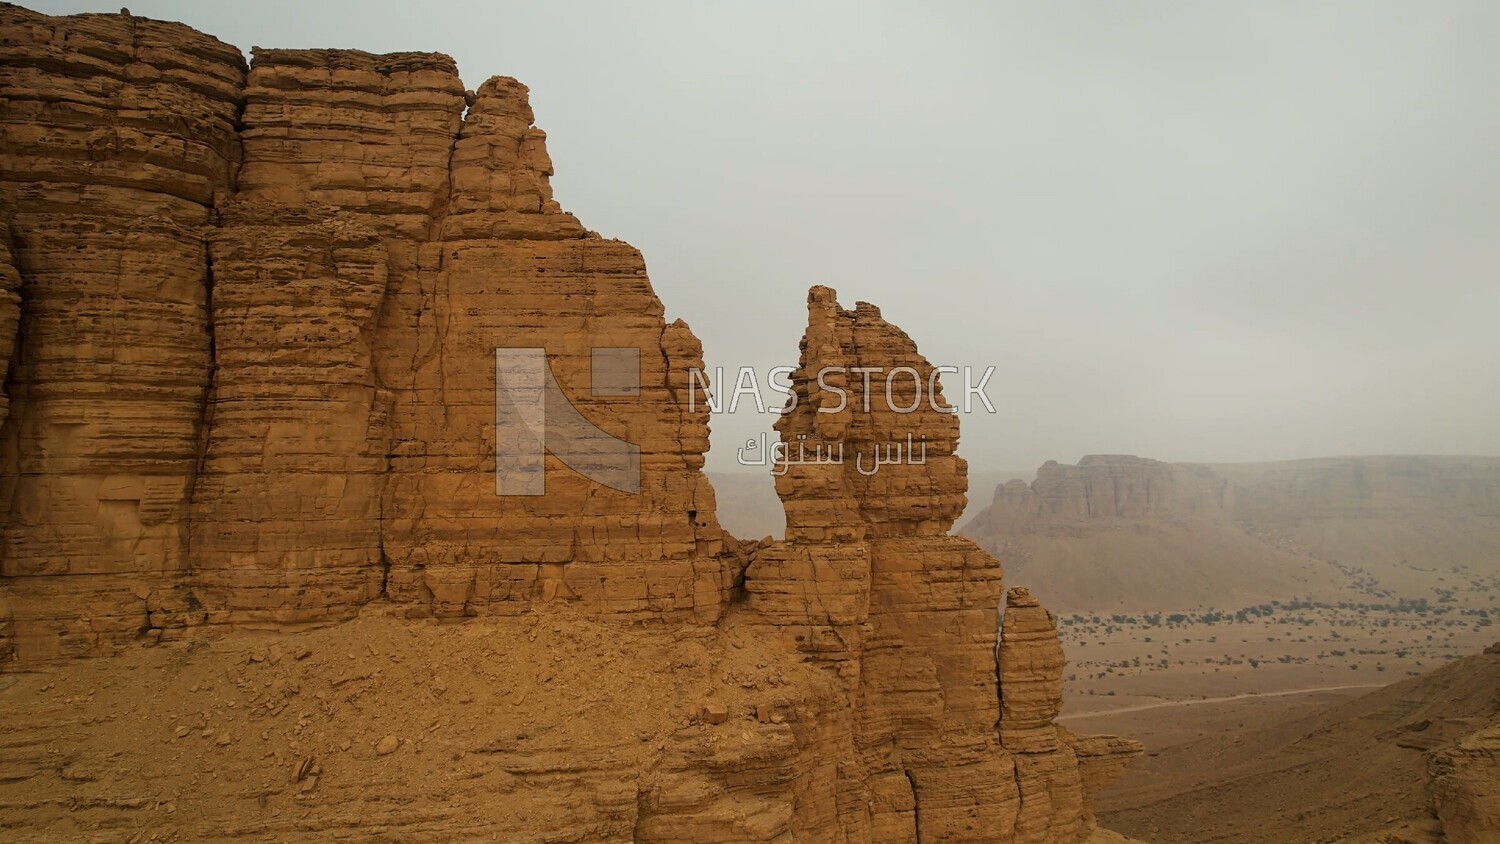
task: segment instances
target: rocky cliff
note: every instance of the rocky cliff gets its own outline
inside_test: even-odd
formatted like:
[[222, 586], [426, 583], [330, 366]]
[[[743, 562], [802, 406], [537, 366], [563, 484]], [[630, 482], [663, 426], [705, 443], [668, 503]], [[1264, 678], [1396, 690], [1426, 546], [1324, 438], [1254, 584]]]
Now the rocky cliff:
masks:
[[[785, 542], [744, 545], [721, 532], [706, 475], [707, 408], [687, 372], [701, 365], [701, 345], [682, 321], [668, 323], [636, 249], [589, 232], [551, 198], [551, 163], [520, 83], [499, 77], [468, 91], [446, 55], [255, 49], [248, 65], [237, 49], [182, 26], [119, 14], [53, 18], [5, 4], [0, 7], [0, 324], [7, 401], [0, 442], [0, 648], [13, 664], [53, 666], [0, 684], [7, 736], [0, 744], [0, 826], [38, 840], [141, 829], [190, 837], [487, 836], [563, 841], [1080, 841], [1094, 829], [1086, 794], [1113, 778], [1139, 745], [1111, 738], [1079, 739], [1056, 727], [1062, 660], [1051, 615], [1018, 590], [1000, 635], [1001, 565], [949, 529], [966, 502], [956, 418], [930, 405], [902, 414], [886, 398], [833, 411], [812, 372], [831, 365], [910, 369], [902, 406], [932, 373], [910, 339], [867, 304], [845, 312], [827, 288], [813, 288], [796, 390], [803, 403], [779, 423], [784, 443], [845, 448], [846, 464], [800, 464], [776, 480], [788, 526]], [[557, 431], [568, 451], [535, 456], [546, 482], [518, 496], [496, 466], [518, 432], [497, 426], [498, 350], [535, 350], [547, 367], [517, 400], [582, 422]], [[630, 478], [604, 484], [595, 434], [626, 445]], [[923, 443], [922, 461], [889, 458], [904, 436]]]
[[[843, 794], [839, 810], [846, 826], [880, 841], [979, 840], [996, 834], [1017, 840], [1075, 840], [1090, 826], [1083, 796], [1084, 767], [1110, 768], [1110, 758], [1129, 758], [1140, 746], [1127, 744], [1082, 763], [1069, 737], [1051, 723], [1061, 704], [1061, 653], [1054, 621], [1023, 589], [1012, 592], [998, 649], [994, 638], [1002, 589], [1001, 565], [970, 541], [947, 533], [965, 504], [968, 465], [957, 455], [958, 419], [945, 408], [942, 394], [923, 395], [933, 369], [906, 334], [883, 319], [879, 309], [865, 302], [844, 311], [830, 289], [815, 286], [808, 297], [809, 322], [792, 382], [794, 397], [776, 426], [787, 449], [816, 456], [838, 454], [838, 460], [789, 460], [775, 480], [787, 513], [787, 539], [758, 548], [743, 579], [751, 610], [769, 632], [837, 675], [856, 717], [850, 765], [875, 798]], [[916, 441], [922, 454], [875, 466]], [[1023, 728], [1010, 728], [1013, 712], [1026, 712]], [[875, 385], [854, 373], [876, 373]]]
[[1233, 507], [1234, 485], [1210, 472], [1127, 455], [1089, 455], [1071, 467], [1050, 460], [1037, 470], [1035, 481], [1011, 480], [994, 488], [995, 502], [983, 520], [975, 520], [974, 529], [1015, 532], [1050, 522], [1138, 518], [1185, 519], [1197, 516], [1222, 516]]
[[[685, 373], [702, 352], [684, 324], [667, 325], [638, 251], [587, 231], [552, 200], [544, 133], [533, 126], [524, 86], [499, 77], [467, 92], [446, 55], [257, 50], [248, 69], [238, 50], [184, 27], [121, 15], [50, 18], [7, 6], [0, 50], [0, 146], [5, 160], [0, 213], [10, 227], [0, 333], [21, 325], [8, 385], [12, 403], [3, 438], [4, 570], [15, 651], [23, 660], [108, 652], [145, 634], [231, 620], [292, 623], [342, 617], [380, 594], [407, 605], [411, 615], [457, 616], [516, 611], [539, 599], [579, 602], [631, 618], [714, 617], [726, 593], [732, 563], [722, 555], [711, 487], [699, 472], [707, 442], [706, 412], [687, 412]], [[495, 347], [541, 347], [569, 400], [601, 430], [639, 446], [640, 494], [616, 493], [552, 463], [546, 495], [523, 500], [492, 495]], [[592, 348], [639, 349], [638, 391], [627, 398], [595, 396], [590, 386]]]

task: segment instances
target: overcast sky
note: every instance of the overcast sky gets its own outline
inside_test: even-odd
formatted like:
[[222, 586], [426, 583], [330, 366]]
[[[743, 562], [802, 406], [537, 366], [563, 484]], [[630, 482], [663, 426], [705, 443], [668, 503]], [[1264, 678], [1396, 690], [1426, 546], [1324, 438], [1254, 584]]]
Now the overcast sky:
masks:
[[[795, 365], [808, 285], [835, 286], [845, 307], [871, 300], [912, 336], [933, 363], [997, 369], [988, 389], [999, 413], [965, 416], [961, 451], [976, 470], [1020, 469], [1097, 452], [1124, 452], [1171, 460], [1237, 461], [1368, 453], [1500, 453], [1500, 49], [1500, 2], [1162, 3], [810, 3], [330, 2], [128, 2], [134, 14], [183, 21], [238, 46], [435, 50], [455, 56], [469, 88], [498, 73], [525, 81], [556, 166], [555, 197], [592, 229], [639, 246], [670, 318], [684, 317], [704, 343], [710, 367]], [[773, 421], [745, 412], [715, 419], [710, 469], [735, 469], [735, 447]], [[121, 3], [33, 2], [46, 12], [117, 11]]]

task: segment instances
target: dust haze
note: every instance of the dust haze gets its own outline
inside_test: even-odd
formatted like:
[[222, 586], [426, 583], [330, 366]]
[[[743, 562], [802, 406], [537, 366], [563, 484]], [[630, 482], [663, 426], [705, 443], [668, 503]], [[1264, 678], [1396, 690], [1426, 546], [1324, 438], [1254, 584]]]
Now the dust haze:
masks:
[[[1097, 452], [1137, 453], [1167, 460], [1240, 461], [1373, 453], [1500, 454], [1500, 240], [1500, 100], [1494, 96], [1500, 7], [1483, 3], [1332, 3], [948, 4], [935, 11], [891, 3], [763, 4], [731, 9], [694, 4], [259, 2], [219, 4], [132, 1], [133, 13], [185, 22], [248, 49], [251, 45], [442, 51], [454, 55], [470, 87], [497, 73], [525, 80], [558, 168], [556, 197], [591, 228], [642, 249], [659, 295], [704, 341], [709, 368], [792, 365], [807, 286], [819, 282], [893, 312], [934, 363], [998, 368], [988, 390], [999, 411], [965, 418], [963, 453], [978, 468], [1010, 469]], [[769, 428], [772, 418], [745, 411], [715, 418], [710, 470], [735, 470], [735, 445]], [[36, 2], [44, 12], [118, 11], [117, 3]]]

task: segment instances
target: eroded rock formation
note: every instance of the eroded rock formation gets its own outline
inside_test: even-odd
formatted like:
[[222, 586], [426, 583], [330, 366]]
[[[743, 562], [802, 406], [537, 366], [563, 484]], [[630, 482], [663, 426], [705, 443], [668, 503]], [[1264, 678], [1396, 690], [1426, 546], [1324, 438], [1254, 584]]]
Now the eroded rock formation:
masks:
[[[667, 324], [636, 249], [589, 232], [552, 200], [544, 132], [534, 127], [524, 85], [498, 77], [467, 93], [450, 58], [435, 54], [373, 55], [351, 50], [257, 50], [249, 69], [236, 49], [182, 26], [114, 14], [51, 18], [8, 5], [3, 9], [0, 216], [10, 228], [0, 295], [0, 348], [12, 348], [19, 287], [26, 302], [10, 388], [15, 411], [5, 429], [4, 557], [17, 655], [27, 659], [109, 652], [145, 633], [227, 621], [294, 623], [341, 618], [383, 593], [418, 615], [449, 617], [520, 611], [536, 600], [576, 602], [634, 618], [716, 618], [736, 567], [723, 558], [711, 487], [699, 471], [707, 444], [706, 409], [689, 412], [687, 372], [702, 352], [684, 323]], [[547, 495], [524, 499], [492, 495], [495, 347], [540, 347], [572, 404], [602, 430], [640, 447], [640, 495], [606, 489], [549, 459]], [[594, 347], [637, 349], [639, 391], [627, 397], [593, 395], [589, 378]]]
[[8, 223], [0, 219], [0, 427], [4, 424], [9, 408], [9, 398], [4, 391], [11, 359], [14, 354], [20, 317], [20, 276], [15, 265], [10, 246], [10, 235]]
[[199, 456], [205, 393], [211, 370], [207, 233], [215, 205], [229, 195], [239, 160], [238, 111], [245, 69], [239, 50], [182, 26], [116, 15], [51, 18], [8, 6], [0, 10], [0, 148], [3, 152], [0, 204], [21, 289], [20, 339], [9, 375], [10, 408], [0, 453], [3, 476], [3, 561], [17, 653], [25, 657], [88, 654], [137, 637], [160, 593], [186, 571], [189, 497]]
[[[794, 403], [776, 424], [788, 456], [775, 483], [787, 510], [787, 540], [758, 549], [744, 579], [751, 607], [787, 643], [839, 676], [856, 716], [852, 769], [861, 788], [841, 797], [840, 816], [847, 835], [882, 841], [1072, 841], [1087, 833], [1089, 823], [1072, 738], [1051, 723], [1061, 704], [1062, 655], [1052, 618], [1023, 590], [1013, 590], [997, 655], [995, 634], [1003, 583], [1000, 564], [970, 541], [947, 533], [965, 503], [967, 464], [957, 455], [958, 417], [948, 412], [933, 370], [908, 336], [866, 302], [844, 311], [829, 288], [814, 287], [808, 298], [809, 324], [793, 378]], [[1140, 747], [1127, 744], [1116, 749], [1126, 758]]]
[[1234, 486], [1208, 471], [1127, 455], [1090, 455], [1071, 466], [1049, 461], [1039, 468], [1034, 483], [1012, 480], [994, 489], [996, 504], [973, 525], [975, 531], [1011, 532], [1047, 522], [1116, 518], [1188, 518], [1200, 515], [1220, 515], [1232, 506]]
[[[787, 446], [840, 450], [841, 461], [792, 466], [776, 483], [787, 513], [787, 540], [753, 550], [722, 534], [703, 467], [709, 407], [688, 372], [702, 364], [702, 346], [682, 321], [668, 323], [636, 249], [589, 232], [551, 197], [551, 164], [521, 83], [499, 76], [468, 92], [446, 55], [335, 50], [256, 50], [248, 66], [237, 49], [182, 26], [115, 14], [53, 18], [4, 4], [0, 21], [0, 363], [9, 366], [0, 453], [5, 656], [25, 662], [114, 653], [129, 646], [250, 628], [290, 631], [372, 613], [413, 621], [505, 615], [464, 635], [536, 636], [540, 617], [568, 617], [590, 625], [625, 621], [662, 659], [646, 666], [616, 653], [623, 671], [649, 672], [671, 661], [677, 686], [637, 701], [619, 686], [572, 691], [628, 715], [634, 735], [592, 734], [546, 720], [442, 711], [528, 735], [444, 748], [456, 758], [508, 759], [503, 783], [521, 809], [474, 814], [470, 832], [514, 833], [522, 823], [563, 840], [1079, 841], [1092, 827], [1083, 788], [1101, 786], [1139, 746], [1118, 739], [1078, 739], [1055, 726], [1062, 656], [1049, 614], [1017, 590], [998, 641], [1001, 565], [950, 527], [965, 505], [966, 468], [932, 368], [907, 336], [866, 303], [845, 312], [828, 288], [813, 288], [793, 410], [777, 425]], [[549, 452], [540, 495], [497, 495], [496, 349], [537, 350], [577, 418], [629, 446], [639, 477], [604, 485]], [[206, 656], [188, 658], [261, 724], [269, 756], [303, 752], [303, 725], [278, 720], [304, 680], [330, 719], [361, 706], [334, 665], [283, 663], [260, 684]], [[193, 837], [220, 834], [215, 812], [240, 813], [230, 796], [183, 819]], [[52, 806], [51, 772], [40, 769], [7, 805]], [[185, 771], [145, 755], [131, 763], [164, 789], [187, 780]], [[413, 834], [455, 829], [404, 809], [383, 817]], [[102, 741], [83, 727], [44, 738], [85, 752]], [[843, 407], [814, 375], [828, 367], [847, 369]], [[564, 811], [555, 784], [595, 797], [590, 808]], [[151, 708], [127, 700], [133, 732], [150, 731]], [[300, 829], [345, 830], [360, 820], [323, 815]], [[409, 692], [398, 678], [371, 691], [394, 702]], [[125, 768], [77, 782], [110, 784]], [[96, 806], [101, 826], [118, 807]], [[440, 648], [436, 633], [411, 646]]]
[[1446, 840], [1452, 844], [1480, 844], [1500, 838], [1500, 726], [1492, 725], [1463, 737], [1452, 747], [1433, 752], [1429, 764], [1429, 790], [1435, 811], [1441, 821]]

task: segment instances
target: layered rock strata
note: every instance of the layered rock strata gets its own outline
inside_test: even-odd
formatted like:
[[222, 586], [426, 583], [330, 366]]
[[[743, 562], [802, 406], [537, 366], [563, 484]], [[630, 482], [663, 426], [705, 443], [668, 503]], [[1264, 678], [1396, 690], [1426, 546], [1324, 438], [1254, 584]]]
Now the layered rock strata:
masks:
[[[0, 588], [5, 656], [25, 664], [216, 632], [226, 655], [179, 652], [192, 675], [219, 678], [201, 721], [261, 720], [260, 739], [212, 734], [223, 754], [296, 763], [296, 794], [268, 781], [256, 810], [231, 793], [197, 803], [177, 828], [200, 838], [287, 833], [282, 798], [308, 811], [298, 830], [359, 830], [364, 819], [315, 806], [319, 761], [349, 747], [283, 712], [305, 682], [328, 719], [369, 719], [399, 705], [403, 731], [427, 735], [476, 780], [447, 793], [460, 803], [513, 792], [514, 804], [470, 817], [466, 831], [572, 840], [1077, 841], [1091, 830], [1083, 786], [1101, 787], [1137, 747], [1117, 739], [1078, 739], [1055, 727], [1062, 656], [1047, 612], [1016, 590], [999, 638], [1000, 563], [948, 529], [965, 505], [966, 467], [934, 371], [910, 339], [867, 304], [845, 312], [829, 288], [813, 288], [793, 409], [777, 425], [786, 446], [840, 457], [788, 466], [776, 484], [787, 513], [787, 540], [745, 552], [720, 530], [703, 464], [709, 408], [696, 378], [703, 347], [682, 321], [668, 323], [636, 249], [589, 232], [551, 197], [551, 163], [521, 84], [497, 77], [468, 92], [446, 55], [335, 50], [255, 50], [248, 66], [236, 49], [186, 28], [120, 14], [54, 18], [0, 5], [0, 338], [8, 400], [0, 443]], [[132, 767], [111, 761], [84, 779], [38, 761], [38, 740], [83, 760], [116, 738], [90, 716], [66, 729], [33, 723], [7, 751], [29, 773], [6, 802], [44, 815], [62, 798], [86, 807], [89, 828], [118, 827], [128, 806], [99, 801]], [[553, 671], [607, 672], [599, 649], [630, 672], [672, 666], [638, 701], [629, 682], [553, 684]], [[118, 750], [162, 792], [197, 784], [196, 771], [131, 747]], [[458, 829], [420, 805], [378, 813], [380, 828], [423, 835]], [[136, 689], [118, 699], [136, 737], [178, 705]], [[353, 673], [365, 656], [351, 645], [372, 630], [390, 639], [381, 660], [422, 655], [410, 669]], [[411, 695], [440, 699], [459, 663], [482, 674], [431, 723]], [[497, 427], [500, 400], [509, 399], [545, 416], [546, 432]], [[503, 615], [462, 628], [464, 660], [454, 660], [433, 620]], [[624, 622], [651, 660], [631, 661], [595, 626]], [[262, 646], [257, 627], [331, 651], [324, 659]], [[529, 436], [538, 477], [534, 488], [503, 471]], [[573, 730], [572, 719], [605, 710], [629, 715], [614, 731]], [[483, 742], [441, 735], [442, 718], [499, 731]], [[566, 715], [517, 708], [529, 689], [568, 709]], [[154, 650], [128, 657], [158, 673], [178, 670]], [[537, 633], [546, 624], [559, 648], [544, 665]], [[484, 663], [520, 635], [504, 673]], [[397, 752], [381, 737], [358, 764]], [[176, 698], [204, 693], [205, 680], [172, 687]], [[368, 784], [346, 768], [348, 795]], [[519, 375], [497, 360], [539, 364]]]
[[1188, 466], [1125, 455], [1089, 455], [1072, 466], [1049, 461], [1037, 470], [1036, 480], [1029, 484], [1015, 479], [994, 488], [995, 503], [964, 529], [978, 540], [993, 534], [1016, 533], [1051, 523], [1107, 519], [1188, 519], [1196, 517], [1222, 518], [1234, 505], [1236, 489], [1230, 482], [1201, 467]]
[[1492, 725], [1463, 737], [1453, 747], [1435, 751], [1429, 761], [1429, 793], [1448, 842], [1455, 844], [1480, 844], [1500, 838], [1500, 726]]
[[[9, 228], [8, 247], [20, 288], [19, 336], [8, 377], [10, 405], [0, 450], [3, 553], [0, 557], [19, 655], [34, 657], [81, 655], [108, 649], [150, 626], [150, 615], [163, 590], [186, 573], [190, 493], [198, 462], [205, 393], [212, 367], [207, 238], [215, 205], [229, 196], [241, 155], [237, 122], [246, 69], [239, 50], [180, 25], [116, 15], [51, 18], [8, 6], [0, 9], [0, 214]], [[0, 308], [14, 307], [7, 281]]]
[[[15, 403], [4, 435], [4, 552], [16, 655], [29, 659], [109, 652], [134, 639], [208, 622], [301, 623], [343, 618], [381, 594], [439, 618], [520, 611], [538, 601], [565, 601], [636, 619], [717, 618], [737, 566], [724, 554], [711, 487], [701, 472], [708, 416], [687, 371], [701, 362], [701, 348], [684, 323], [667, 324], [636, 249], [588, 232], [552, 199], [544, 132], [535, 128], [524, 85], [499, 77], [466, 92], [450, 57], [421, 53], [374, 55], [352, 50], [256, 50], [248, 69], [237, 49], [183, 27], [119, 14], [52, 18], [6, 5], [0, 63], [4, 272], [0, 274], [0, 347], [16, 359], [6, 383]], [[597, 429], [638, 449], [639, 476], [630, 492], [605, 488], [548, 456], [546, 494], [529, 497], [495, 495], [495, 348], [539, 348], [568, 402]], [[627, 350], [638, 363], [625, 396], [593, 389], [594, 349]]]
[[[1061, 703], [1062, 655], [1051, 619], [1024, 590], [1014, 590], [997, 653], [996, 633], [1002, 588], [1001, 564], [968, 540], [946, 534], [965, 503], [967, 464], [955, 454], [959, 428], [929, 364], [908, 336], [866, 302], [844, 311], [829, 288], [813, 287], [808, 299], [809, 321], [793, 380], [793, 402], [777, 424], [785, 451], [775, 484], [787, 510], [787, 540], [758, 549], [744, 579], [751, 609], [784, 641], [840, 678], [855, 715], [855, 758], [848, 761], [856, 789], [841, 794], [840, 817], [847, 836], [884, 841], [1072, 841], [1085, 834], [1088, 822], [1077, 762], [1068, 736], [1051, 723]], [[1126, 757], [1139, 748], [1128, 744], [1117, 749]]]

